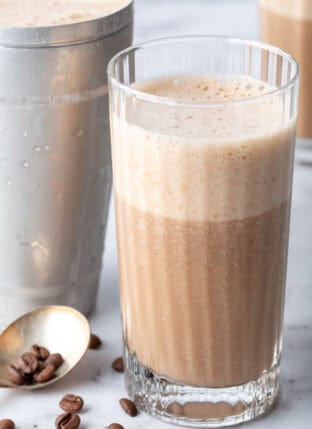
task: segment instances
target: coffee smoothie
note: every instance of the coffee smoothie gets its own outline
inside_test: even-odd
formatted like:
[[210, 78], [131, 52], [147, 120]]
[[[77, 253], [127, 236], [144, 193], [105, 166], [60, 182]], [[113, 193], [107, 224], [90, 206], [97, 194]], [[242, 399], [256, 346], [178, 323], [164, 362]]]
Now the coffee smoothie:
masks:
[[[121, 301], [126, 347], [130, 355], [135, 356], [141, 365], [156, 374], [178, 383], [198, 387], [238, 386], [257, 379], [279, 363], [287, 253], [288, 231], [295, 125], [291, 120], [285, 127], [280, 124], [282, 101], [273, 93], [262, 98], [260, 103], [225, 105], [230, 101], [244, 100], [273, 91], [267, 84], [249, 77], [223, 77], [182, 75], [136, 83], [135, 89], [150, 94], [177, 99], [189, 103], [189, 107], [167, 103], [165, 111], [156, 102], [138, 106], [134, 103], [127, 105], [127, 120], [122, 120], [114, 113], [113, 120], [115, 196], [117, 220]], [[197, 109], [196, 106], [208, 102], [215, 105], [207, 109]]]
[[42, 27], [67, 24], [91, 20], [105, 16], [115, 12], [123, 8], [129, 4], [132, 0], [1, 0], [0, 5], [0, 27]]
[[302, 137], [312, 137], [312, 123], [311, 119], [312, 113], [312, 59], [311, 55], [312, 43], [312, 4], [311, 0], [260, 0], [261, 32], [264, 41], [277, 46], [290, 53], [299, 63], [301, 67], [301, 86], [299, 102], [298, 135]]

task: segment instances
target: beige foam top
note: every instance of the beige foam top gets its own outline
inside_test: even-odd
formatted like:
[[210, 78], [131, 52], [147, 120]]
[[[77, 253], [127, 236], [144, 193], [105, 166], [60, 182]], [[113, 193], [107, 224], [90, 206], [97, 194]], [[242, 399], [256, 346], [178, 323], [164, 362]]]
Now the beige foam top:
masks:
[[261, 6], [269, 10], [278, 14], [292, 18], [300, 19], [305, 20], [312, 20], [312, 0], [260, 0]]
[[129, 4], [132, 0], [0, 0], [0, 26], [5, 27], [22, 27], [47, 26], [67, 24], [95, 19], [112, 13], [124, 7]]
[[[292, 163], [294, 124], [289, 122], [281, 127], [281, 106], [279, 97], [270, 97], [261, 102], [203, 109], [146, 103], [139, 101], [129, 101], [126, 121], [113, 114], [113, 146], [115, 169], [115, 191], [130, 204], [143, 211], [180, 220], [215, 221], [224, 221], [258, 215], [277, 207], [289, 198]], [[222, 79], [180, 77], [149, 82], [136, 86], [146, 92], [200, 102], [207, 99], [214, 102], [240, 99], [266, 92], [271, 89], [262, 82], [248, 78], [236, 79], [228, 78]]]

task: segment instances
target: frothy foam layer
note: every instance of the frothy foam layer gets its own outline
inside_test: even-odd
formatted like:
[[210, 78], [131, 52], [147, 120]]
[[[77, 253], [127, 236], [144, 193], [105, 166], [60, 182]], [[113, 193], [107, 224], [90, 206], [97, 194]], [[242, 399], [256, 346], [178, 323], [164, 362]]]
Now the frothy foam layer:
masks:
[[67, 24], [95, 19], [112, 13], [124, 7], [129, 4], [131, 0], [1, 0], [0, 5], [0, 26], [5, 27], [26, 27], [58, 25]]
[[[272, 96], [257, 103], [219, 106], [206, 108], [170, 106], [154, 103], [134, 102], [127, 105], [127, 122], [113, 115], [113, 129], [115, 168], [115, 191], [129, 203], [140, 210], [173, 219], [199, 221], [226, 221], [259, 215], [279, 206], [289, 199], [289, 182], [291, 178], [294, 126], [282, 127], [280, 123], [282, 104], [277, 96]], [[197, 102], [207, 101], [214, 102], [240, 100], [273, 90], [262, 82], [250, 78], [232, 79], [195, 78], [186, 76], [142, 83], [135, 87], [145, 92]]]
[[312, 20], [312, 4], [311, 0], [260, 0], [260, 5], [264, 8], [269, 10], [275, 13], [292, 18], [300, 19], [305, 20]]

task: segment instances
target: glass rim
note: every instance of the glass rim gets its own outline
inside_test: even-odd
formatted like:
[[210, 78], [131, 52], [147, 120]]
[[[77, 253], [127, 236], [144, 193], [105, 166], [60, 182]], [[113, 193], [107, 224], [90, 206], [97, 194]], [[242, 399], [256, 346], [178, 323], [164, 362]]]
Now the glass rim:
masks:
[[[288, 91], [296, 85], [299, 80], [300, 74], [300, 67], [297, 61], [290, 54], [275, 46], [259, 41], [243, 38], [230, 36], [216, 35], [187, 35], [185, 36], [177, 36], [160, 38], [135, 44], [117, 53], [110, 61], [107, 68], [107, 72], [110, 83], [115, 87], [118, 88], [129, 95], [141, 100], [164, 105], [185, 107], [198, 108], [215, 108], [226, 107], [236, 105], [240, 105], [249, 104], [273, 95], [279, 95]], [[229, 101], [211, 102], [207, 101], [199, 102], [186, 101], [176, 98], [155, 95], [141, 91], [121, 82], [116, 76], [114, 70], [114, 66], [121, 57], [135, 50], [145, 49], [150, 47], [179, 42], [195, 41], [208, 40], [225, 41], [229, 44], [238, 45], [243, 45], [251, 47], [256, 47], [267, 50], [267, 52], [272, 52], [286, 59], [291, 64], [295, 66], [295, 71], [290, 80], [279, 88], [275, 88], [262, 94], [257, 95], [242, 99]]]

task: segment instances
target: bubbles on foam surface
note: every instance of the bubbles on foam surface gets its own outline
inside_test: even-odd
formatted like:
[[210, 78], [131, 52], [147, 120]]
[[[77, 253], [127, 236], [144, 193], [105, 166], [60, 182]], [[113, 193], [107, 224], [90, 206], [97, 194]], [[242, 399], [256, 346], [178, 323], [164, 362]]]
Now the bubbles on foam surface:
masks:
[[[262, 82], [246, 76], [239, 78], [234, 76], [217, 79], [201, 76], [191, 77], [182, 75], [174, 78], [163, 78], [160, 83], [158, 79], [135, 85], [136, 89], [154, 95], [174, 99], [190, 105], [188, 108], [178, 108], [173, 105], [167, 105], [163, 109], [160, 104], [157, 109], [153, 103], [145, 103], [144, 107], [140, 113], [140, 118], [134, 113], [136, 123], [155, 132], [162, 132], [159, 126], [160, 122], [165, 125], [165, 133], [182, 137], [186, 135], [191, 135], [195, 138], [206, 138], [211, 134], [216, 134], [219, 140], [237, 135], [241, 138], [242, 134], [258, 133], [262, 134], [268, 120], [275, 125], [280, 119], [281, 106], [277, 98], [268, 98], [268, 101], [262, 101], [260, 106], [256, 103], [248, 105], [248, 112], [245, 106], [238, 108], [230, 104], [271, 92], [273, 88]], [[275, 107], [269, 110], [263, 106], [268, 102], [272, 102]], [[208, 105], [210, 109], [198, 109], [196, 105]], [[130, 109], [128, 116], [130, 123], [132, 114]], [[189, 126], [190, 118], [192, 118], [193, 126]], [[215, 124], [217, 115], [220, 124]], [[163, 121], [158, 121], [161, 116]]]
[[207, 78], [198, 76], [196, 79], [191, 79], [187, 76], [182, 75], [178, 77], [162, 79], [161, 83], [156, 79], [144, 84], [136, 84], [135, 87], [140, 90], [155, 95], [178, 99], [187, 102], [194, 101], [200, 103], [204, 103], [208, 99], [213, 103], [222, 103], [225, 98], [227, 101], [238, 101], [250, 97], [259, 95], [267, 92], [270, 88], [264, 84], [258, 84], [260, 82], [249, 77], [239, 80], [237, 77], [227, 78], [223, 80], [217, 79]]
[[28, 27], [58, 25], [83, 21], [97, 18], [111, 13], [129, 4], [130, 0], [39, 0], [2, 0], [0, 3], [0, 26], [5, 26]]
[[[273, 96], [273, 105], [266, 101], [250, 104], [228, 105], [205, 108], [141, 102], [129, 107], [127, 121], [121, 120], [115, 116], [113, 120], [114, 148], [114, 156], [116, 163], [120, 168], [115, 178], [116, 191], [131, 204], [144, 211], [171, 218], [201, 221], [228, 221], [257, 215], [277, 207], [289, 198], [287, 177], [291, 177], [291, 165], [293, 134], [293, 124], [280, 125], [282, 106], [278, 98]], [[198, 104], [209, 93], [214, 103], [226, 95], [233, 100], [240, 100], [250, 94], [264, 94], [272, 89], [262, 82], [246, 78], [226, 78], [218, 80], [210, 78], [198, 78], [193, 76], [147, 82], [135, 87], [152, 94], [189, 100], [189, 94], [195, 94]], [[127, 144], [124, 144], [124, 136], [127, 136]]]

